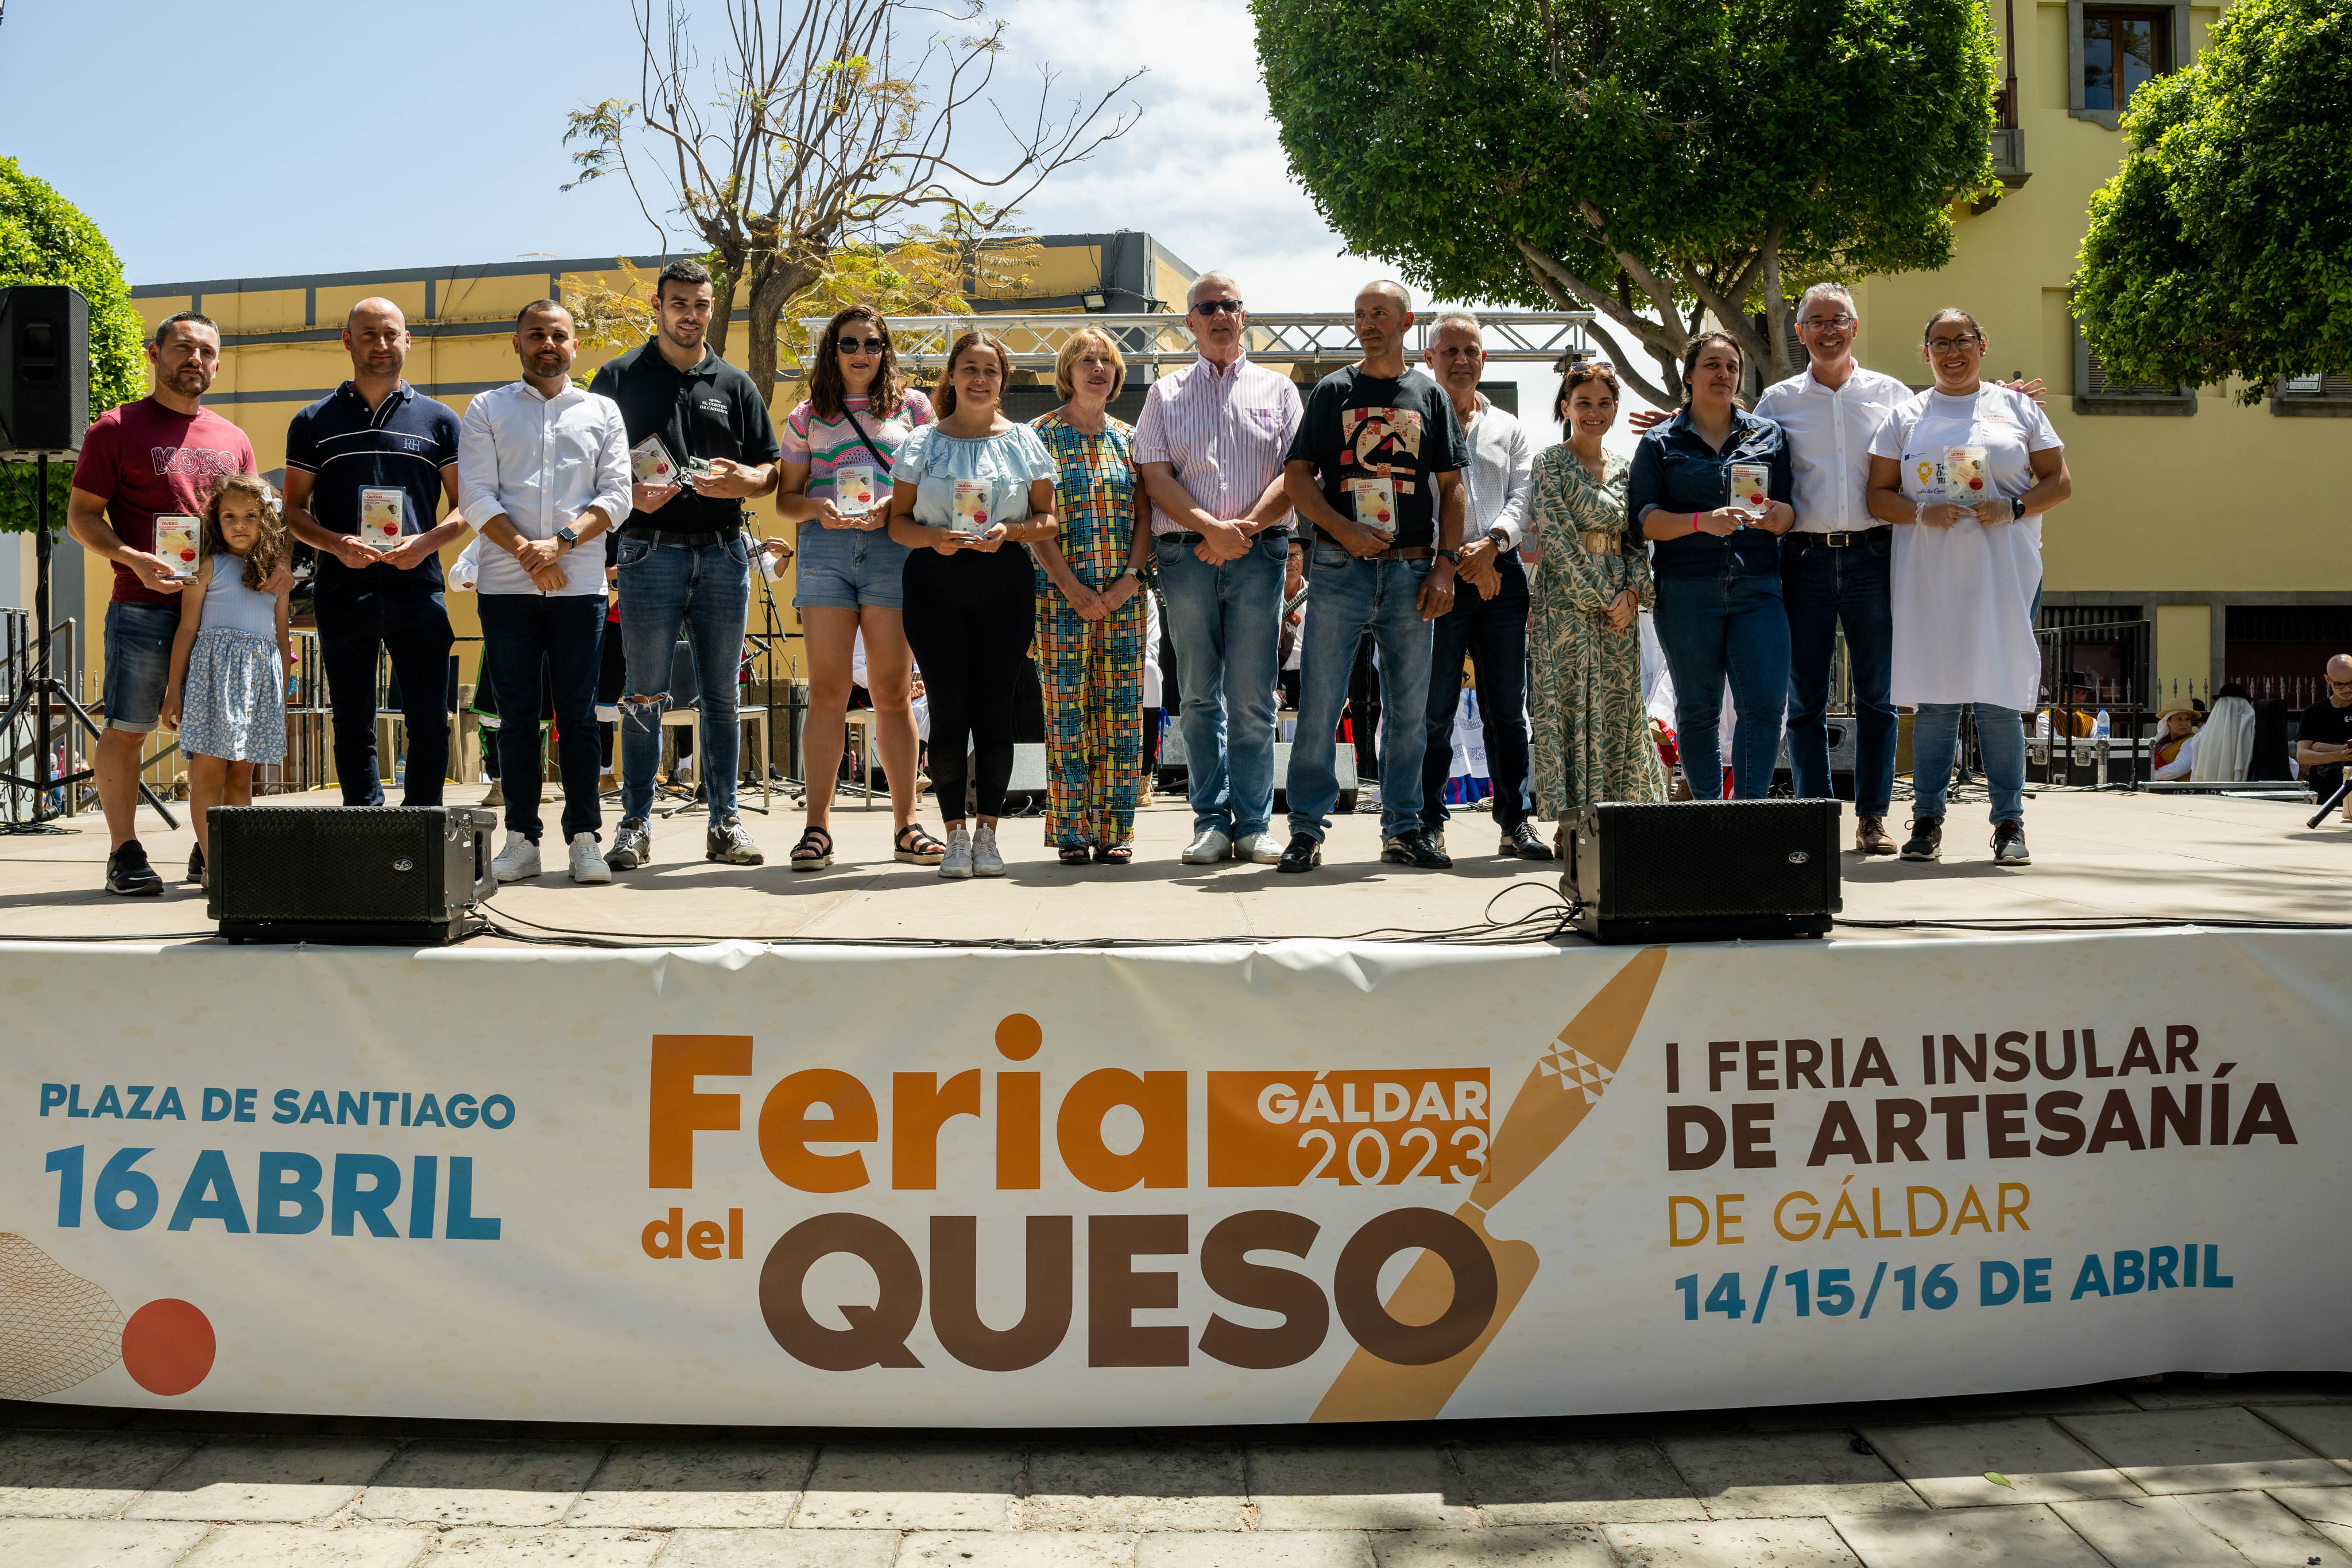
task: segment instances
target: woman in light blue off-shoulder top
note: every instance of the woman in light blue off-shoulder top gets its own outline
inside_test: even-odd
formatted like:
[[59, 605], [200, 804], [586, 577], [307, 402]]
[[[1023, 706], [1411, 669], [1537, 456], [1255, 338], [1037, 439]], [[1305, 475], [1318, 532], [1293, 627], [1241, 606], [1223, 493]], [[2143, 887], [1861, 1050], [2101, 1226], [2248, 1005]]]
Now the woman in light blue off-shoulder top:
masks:
[[[1005, 419], [999, 402], [1012, 367], [1003, 347], [992, 335], [975, 330], [957, 340], [933, 400], [940, 420], [911, 432], [893, 460], [889, 535], [910, 549], [903, 571], [903, 614], [908, 639], [926, 685], [930, 717], [929, 768], [946, 823], [949, 848], [939, 874], [952, 879], [1003, 874], [995, 831], [1013, 762], [1016, 692], [1034, 631], [1033, 562], [1026, 543], [1055, 534], [1055, 464], [1033, 429]], [[967, 737], [972, 748], [970, 777], [964, 765]], [[965, 831], [967, 815], [978, 818], [976, 832]]]

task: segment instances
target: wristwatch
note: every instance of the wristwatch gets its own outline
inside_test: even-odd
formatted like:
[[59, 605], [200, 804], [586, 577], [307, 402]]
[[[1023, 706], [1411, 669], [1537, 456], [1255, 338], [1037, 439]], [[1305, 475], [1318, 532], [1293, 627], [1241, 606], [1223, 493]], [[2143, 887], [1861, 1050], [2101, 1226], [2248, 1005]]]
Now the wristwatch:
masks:
[[558, 530], [553, 537], [560, 541], [568, 549], [577, 546], [580, 541], [580, 537], [575, 528], [567, 525]]
[[2022, 497], [2011, 497], [2012, 520], [2022, 520], [2028, 514]]
[[1509, 549], [1509, 538], [1507, 532], [1497, 526], [1489, 529], [1486, 537], [1495, 547], [1498, 552]]
[[1444, 559], [1458, 567], [1461, 558], [1459, 549], [1440, 549], [1433, 552], [1434, 558]]

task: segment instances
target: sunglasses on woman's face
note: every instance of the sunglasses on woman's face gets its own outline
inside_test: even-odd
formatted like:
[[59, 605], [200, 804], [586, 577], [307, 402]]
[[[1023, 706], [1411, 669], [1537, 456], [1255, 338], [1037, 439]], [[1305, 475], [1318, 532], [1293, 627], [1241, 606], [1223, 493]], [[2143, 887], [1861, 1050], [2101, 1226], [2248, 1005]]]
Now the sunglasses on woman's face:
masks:
[[888, 348], [887, 340], [881, 338], [853, 339], [845, 337], [838, 340], [838, 346], [841, 351], [847, 353], [880, 354]]

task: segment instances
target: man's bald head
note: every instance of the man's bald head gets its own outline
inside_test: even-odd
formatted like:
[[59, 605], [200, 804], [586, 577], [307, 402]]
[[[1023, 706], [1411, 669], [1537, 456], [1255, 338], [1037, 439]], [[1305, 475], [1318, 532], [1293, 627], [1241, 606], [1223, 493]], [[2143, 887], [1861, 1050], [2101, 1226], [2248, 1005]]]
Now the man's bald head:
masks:
[[369, 297], [354, 303], [347, 314], [345, 331], [351, 331], [363, 320], [387, 319], [394, 325], [405, 329], [404, 314], [394, 302], [381, 297]]
[[402, 310], [391, 299], [372, 296], [356, 302], [349, 310], [341, 339], [351, 358], [356, 381], [380, 383], [400, 377], [411, 340]]
[[2330, 658], [2326, 666], [2326, 676], [2331, 682], [2352, 683], [2352, 654], [2340, 653]]

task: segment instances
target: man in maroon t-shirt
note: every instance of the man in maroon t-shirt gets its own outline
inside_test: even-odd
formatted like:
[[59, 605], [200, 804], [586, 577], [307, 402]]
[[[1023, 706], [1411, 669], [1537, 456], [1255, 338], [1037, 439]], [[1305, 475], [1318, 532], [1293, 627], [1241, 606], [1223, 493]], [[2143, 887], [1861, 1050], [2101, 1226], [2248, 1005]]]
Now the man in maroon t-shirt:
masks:
[[103, 413], [87, 431], [73, 479], [67, 528], [75, 541], [112, 564], [115, 581], [105, 622], [103, 706], [107, 727], [95, 749], [96, 781], [111, 842], [106, 886], [115, 894], [159, 894], [163, 886], [134, 834], [140, 764], [145, 736], [156, 729], [178, 621], [181, 583], [172, 564], [155, 553], [158, 516], [200, 517], [216, 476], [257, 472], [255, 454], [242, 430], [200, 403], [218, 371], [220, 337], [213, 321], [191, 310], [164, 320], [146, 348], [154, 389], [149, 397]]

